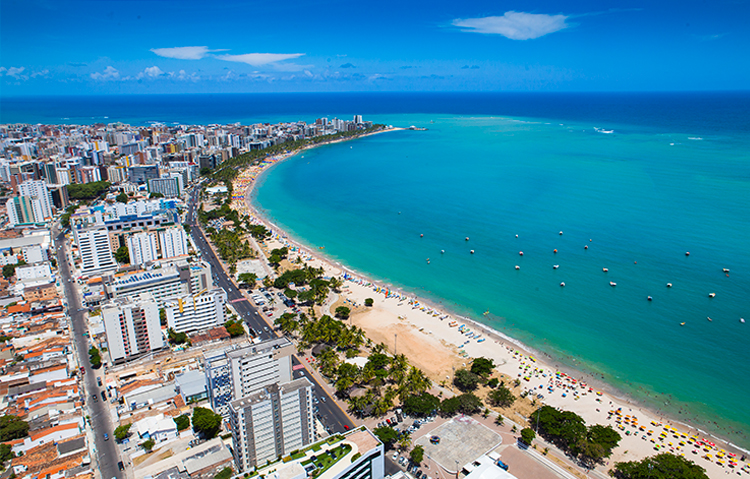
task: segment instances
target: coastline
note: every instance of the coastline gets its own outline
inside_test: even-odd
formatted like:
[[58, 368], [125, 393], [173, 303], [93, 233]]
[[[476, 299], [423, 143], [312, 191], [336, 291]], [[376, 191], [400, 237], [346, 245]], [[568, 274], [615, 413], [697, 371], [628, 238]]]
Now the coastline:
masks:
[[[418, 299], [415, 294], [406, 292], [383, 282], [377, 282], [329, 257], [307, 245], [290, 237], [286, 232], [261, 213], [251, 200], [257, 182], [272, 166], [314, 147], [323, 145], [313, 145], [290, 154], [277, 156], [257, 167], [251, 167], [241, 173], [235, 181], [241, 183], [234, 188], [236, 193], [233, 199], [241, 202], [240, 208], [245, 208], [255, 222], [264, 224], [274, 233], [271, 242], [292, 246], [296, 254], [304, 257], [305, 261], [325, 268], [329, 274], [350, 276], [345, 283], [346, 294], [351, 294], [352, 304], [361, 303], [365, 297], [377, 297], [375, 309], [394, 310], [392, 302], [395, 298], [399, 308], [406, 303], [408, 309], [413, 302], [417, 302], [421, 312], [429, 311], [425, 318], [413, 319], [413, 314], [409, 313], [407, 322], [405, 314], [396, 314], [392, 311], [385, 311], [391, 314], [391, 320], [380, 318], [379, 326], [406, 322], [412, 326], [421, 327], [420, 332], [427, 327], [437, 328], [436, 323], [430, 323], [437, 317], [449, 316], [456, 319], [490, 339], [483, 344], [484, 348], [474, 347], [476, 343], [471, 343], [471, 352], [466, 348], [469, 357], [488, 356], [493, 355], [477, 354], [473, 351], [485, 350], [492, 344], [500, 344], [501, 348], [494, 347], [506, 353], [519, 350], [518, 354], [505, 354], [506, 358], [501, 372], [514, 376], [516, 372], [510, 370], [520, 361], [519, 368], [525, 372], [531, 363], [535, 364], [539, 370], [543, 369], [551, 375], [553, 370], [562, 373], [563, 378], [578, 378], [577, 382], [585, 382], [590, 392], [597, 388], [596, 396], [611, 400], [610, 404], [618, 406], [624, 410], [637, 411], [638, 415], [659, 424], [668, 425], [675, 425], [702, 438], [710, 437], [729, 445], [739, 454], [746, 452], [739, 447], [677, 419], [654, 410], [654, 408], [632, 397], [608, 383], [598, 380], [591, 375], [566, 364], [561, 360], [527, 345], [478, 321], [447, 311], [444, 305], [436, 306], [431, 302]], [[617, 421], [603, 421], [604, 418], [593, 413], [592, 408], [600, 412], [596, 405], [601, 405], [604, 409], [604, 402], [595, 399], [585, 392], [580, 397], [576, 397], [574, 401], [582, 400], [577, 403], [571, 401], [554, 401], [545, 399], [545, 403], [574, 411], [585, 418], [588, 423], [610, 424], [614, 426]], [[625, 448], [631, 452], [631, 456], [618, 458], [616, 454], [610, 461], [634, 459], [632, 452], [639, 450], [637, 459], [661, 452], [654, 452], [651, 446], [654, 442], [650, 434], [632, 445], [623, 435], [623, 441], [617, 450], [621, 452]], [[716, 472], [726, 473], [726, 468], [700, 459], [703, 453], [684, 454], [678, 446], [675, 453], [681, 453], [707, 469], [712, 477], [712, 464], [716, 467]], [[443, 332], [439, 334], [441, 341], [451, 343], [450, 335]], [[371, 133], [376, 134], [396, 130], [395, 128]], [[353, 316], [369, 314], [355, 311]], [[651, 428], [658, 432], [656, 426], [648, 426]], [[527, 380], [527, 384], [539, 381]], [[541, 379], [537, 373], [534, 379]], [[338, 143], [347, 139], [328, 143]], [[639, 445], [647, 447], [634, 447]], [[411, 308], [412, 312], [417, 308]], [[563, 399], [567, 398], [563, 393]]]

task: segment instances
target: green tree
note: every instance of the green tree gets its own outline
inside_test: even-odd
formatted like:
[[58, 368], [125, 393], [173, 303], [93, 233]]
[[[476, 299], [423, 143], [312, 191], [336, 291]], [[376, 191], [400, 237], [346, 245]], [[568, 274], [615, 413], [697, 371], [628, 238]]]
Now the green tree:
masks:
[[284, 291], [284, 295], [289, 298], [292, 299], [296, 298], [297, 296], [297, 291], [289, 288], [286, 288]]
[[466, 369], [460, 369], [455, 372], [454, 380], [454, 384], [458, 387], [458, 389], [464, 392], [472, 391], [476, 389], [478, 385], [479, 381], [479, 376]]
[[646, 458], [640, 461], [622, 462], [616, 463], [613, 472], [614, 477], [621, 479], [709, 479], [704, 468], [683, 457], [667, 453], [663, 453], [655, 456]]
[[210, 175], [212, 171], [211, 168], [207, 167], [202, 167], [199, 172], [200, 176], [206, 176]]
[[189, 339], [186, 333], [182, 332], [179, 333], [170, 328], [168, 330], [168, 337], [171, 344], [178, 345], [188, 343]]
[[516, 398], [515, 397], [510, 390], [503, 385], [499, 385], [497, 389], [491, 390], [488, 394], [488, 400], [491, 405], [498, 407], [508, 407], [512, 405]]
[[424, 456], [424, 448], [420, 445], [418, 445], [414, 447], [410, 453], [410, 458], [412, 462], [416, 464], [420, 464], [423, 460]]
[[544, 405], [531, 415], [531, 417], [537, 419], [539, 434], [557, 445], [563, 449], [569, 451], [577, 445], [581, 444], [581, 440], [586, 438], [587, 430], [584, 419], [570, 411], [560, 411], [550, 406]]
[[116, 428], [115, 429], [113, 434], [115, 438], [119, 441], [121, 441], [127, 437], [128, 437], [130, 428], [131, 428], [131, 424], [126, 424], [128, 425], [121, 425]]
[[496, 388], [499, 384], [499, 379], [497, 378], [492, 378], [488, 380], [487, 385], [488, 387], [492, 388]]
[[205, 439], [210, 439], [216, 436], [219, 431], [221, 426], [222, 416], [206, 408], [198, 407], [194, 409], [192, 419], [193, 430], [197, 433], [202, 435]]
[[190, 417], [188, 414], [184, 414], [174, 418], [173, 419], [176, 424], [178, 431], [181, 431], [186, 429], [190, 427]]
[[89, 350], [90, 362], [93, 368], [97, 369], [102, 366], [101, 365], [101, 358], [99, 350], [94, 346], [92, 346]]
[[229, 479], [233, 476], [233, 471], [231, 467], [224, 467], [220, 472], [215, 475], [213, 479]]
[[155, 444], [155, 442], [153, 439], [149, 439], [140, 444], [144, 449], [145, 450], [150, 453], [153, 448]]
[[116, 201], [124, 204], [128, 203], [129, 199], [128, 195], [124, 192], [122, 192], [116, 196]]
[[398, 432], [390, 426], [383, 426], [383, 427], [374, 428], [373, 432], [384, 445], [386, 449], [389, 449], [398, 438]]
[[238, 280], [239, 282], [253, 286], [257, 280], [257, 275], [253, 273], [242, 273], [238, 275]]
[[22, 438], [28, 435], [29, 427], [28, 423], [13, 415], [6, 414], [0, 417], [0, 442], [4, 442]]
[[449, 417], [453, 416], [458, 413], [469, 415], [476, 413], [482, 408], [482, 402], [478, 397], [472, 393], [466, 393], [461, 395], [448, 398], [443, 400], [440, 406], [441, 413], [446, 416]]
[[129, 251], [127, 246], [123, 245], [118, 248], [115, 253], [115, 259], [120, 263], [125, 264], [129, 264], [130, 259], [129, 258]]
[[3, 266], [2, 271], [3, 276], [6, 280], [7, 279], [11, 278], [14, 274], [15, 272], [16, 264], [8, 264]]
[[159, 310], [160, 324], [162, 326], [166, 326], [167, 324], [167, 317], [165, 308], [160, 308]]
[[344, 306], [340, 306], [335, 309], [335, 316], [342, 319], [348, 319], [351, 311], [348, 307]]
[[151, 192], [149, 196], [150, 199], [163, 198], [164, 196], [165, 195], [159, 192]]
[[372, 307], [374, 303], [374, 300], [371, 298], [366, 298], [364, 302], [365, 306], [368, 307]]
[[440, 399], [429, 393], [425, 392], [418, 395], [408, 395], [403, 402], [402, 407], [404, 413], [410, 416], [421, 417], [429, 415], [440, 408]]
[[245, 335], [245, 330], [241, 322], [241, 321], [228, 320], [224, 325], [227, 331], [231, 337], [236, 337]]
[[72, 184], [66, 185], [66, 187], [68, 194], [70, 200], [92, 200], [97, 198], [107, 191], [110, 185], [110, 183], [106, 181], [100, 181], [96, 182], [91, 182], [83, 184]]
[[2, 443], [4, 444], [0, 444], [0, 469], [2, 468], [4, 463], [9, 460], [16, 456], [15, 455], [12, 450], [12, 447], [8, 444]]
[[533, 429], [527, 427], [521, 430], [521, 440], [526, 444], [530, 446], [535, 438], [537, 436], [536, 435]]
[[479, 376], [485, 377], [491, 374], [494, 368], [494, 360], [480, 357], [473, 360], [470, 371], [475, 374]]

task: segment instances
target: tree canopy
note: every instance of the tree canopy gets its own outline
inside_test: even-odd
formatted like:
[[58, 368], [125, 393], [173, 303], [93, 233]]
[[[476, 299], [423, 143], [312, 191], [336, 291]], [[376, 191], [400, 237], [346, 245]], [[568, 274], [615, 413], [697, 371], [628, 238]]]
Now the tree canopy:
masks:
[[7, 415], [7, 414], [0, 417], [0, 442], [4, 442], [22, 438], [28, 435], [29, 427], [28, 423], [13, 415]]
[[69, 184], [65, 186], [68, 192], [69, 199], [74, 200], [91, 200], [100, 196], [107, 191], [110, 185], [109, 181], [100, 181], [96, 182], [91, 182], [83, 184]]
[[475, 374], [480, 376], [485, 377], [491, 374], [495, 366], [493, 360], [482, 357], [474, 359], [472, 363], [470, 371]]
[[416, 417], [420, 417], [429, 415], [440, 408], [440, 399], [429, 393], [425, 392], [418, 395], [408, 395], [403, 402], [402, 407], [405, 414]]
[[114, 436], [116, 440], [121, 441], [127, 437], [132, 424], [129, 424], [125, 425], [121, 425], [116, 428], [115, 429], [113, 433]]
[[418, 445], [414, 447], [410, 453], [410, 458], [412, 462], [416, 464], [420, 464], [423, 460], [424, 456], [424, 448], [420, 445]]
[[345, 306], [340, 306], [335, 309], [335, 316], [338, 318], [344, 319], [348, 319], [351, 312], [350, 308], [349, 308]]
[[440, 409], [442, 414], [449, 417], [459, 413], [469, 415], [476, 413], [482, 408], [482, 403], [479, 397], [472, 393], [466, 393], [461, 395], [445, 399], [441, 402]]
[[479, 376], [476, 374], [466, 369], [460, 369], [455, 372], [454, 383], [461, 391], [466, 392], [472, 391], [476, 389], [478, 385], [479, 381]]
[[390, 448], [393, 444], [398, 438], [398, 432], [390, 426], [383, 426], [383, 427], [374, 428], [373, 432], [384, 445], [386, 449]]
[[544, 405], [531, 415], [532, 420], [537, 419], [540, 434], [563, 449], [580, 458], [585, 463], [596, 463], [611, 455], [612, 451], [618, 444], [621, 438], [620, 434], [609, 426], [594, 425], [587, 428], [583, 418], [570, 411], [560, 411], [550, 406]]
[[181, 431], [186, 429], [191, 426], [190, 425], [190, 418], [188, 414], [184, 414], [173, 418], [173, 419], [176, 424], [178, 431]]
[[516, 398], [508, 388], [503, 385], [498, 385], [497, 389], [491, 390], [488, 394], [488, 400], [491, 405], [498, 407], [508, 407], [512, 405]]
[[92, 368], [96, 369], [100, 367], [102, 362], [99, 350], [94, 346], [92, 346], [89, 350], [89, 357]]
[[116, 197], [116, 201], [122, 203], [126, 204], [129, 200], [129, 199], [128, 195], [124, 192], [120, 192]]
[[120, 263], [125, 264], [129, 264], [130, 260], [129, 251], [128, 246], [124, 245], [118, 248], [115, 253], [115, 259]]
[[211, 439], [217, 435], [220, 429], [222, 420], [222, 416], [206, 408], [198, 407], [194, 409], [192, 418], [193, 430], [207, 439]]
[[655, 456], [646, 458], [640, 461], [622, 462], [616, 463], [613, 472], [614, 477], [621, 479], [709, 479], [704, 468], [681, 456], [677, 456], [668, 453], [664, 453]]

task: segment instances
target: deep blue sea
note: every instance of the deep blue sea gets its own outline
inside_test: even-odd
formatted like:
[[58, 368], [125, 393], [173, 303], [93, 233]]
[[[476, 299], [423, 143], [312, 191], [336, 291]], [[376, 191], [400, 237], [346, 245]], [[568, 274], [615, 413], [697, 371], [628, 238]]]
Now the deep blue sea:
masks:
[[162, 96], [2, 99], [0, 122], [83, 123], [122, 121], [140, 126], [155, 121], [166, 123], [225, 123], [316, 119], [321, 116], [345, 118], [361, 113], [366, 119], [401, 126], [417, 125], [429, 130], [392, 132], [305, 152], [273, 168], [256, 191], [256, 204], [274, 221], [308, 246], [325, 246], [326, 255], [359, 272], [427, 298], [459, 314], [488, 322], [491, 326], [584, 372], [595, 374], [626, 393], [683, 421], [698, 425], [745, 447], [749, 447], [750, 287], [750, 92], [734, 93], [683, 93], [561, 94], [507, 93], [488, 94], [424, 93]]

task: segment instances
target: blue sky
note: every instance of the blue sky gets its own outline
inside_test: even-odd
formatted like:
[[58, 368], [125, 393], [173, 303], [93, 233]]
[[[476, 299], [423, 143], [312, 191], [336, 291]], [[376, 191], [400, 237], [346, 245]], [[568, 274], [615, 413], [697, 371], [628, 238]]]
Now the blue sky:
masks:
[[184, 93], [344, 91], [602, 91], [747, 89], [750, 84], [750, 1], [587, 1], [485, 2], [313, 0], [265, 1], [122, 0], [118, 1], [2, 0], [0, 4], [0, 96], [76, 94]]

